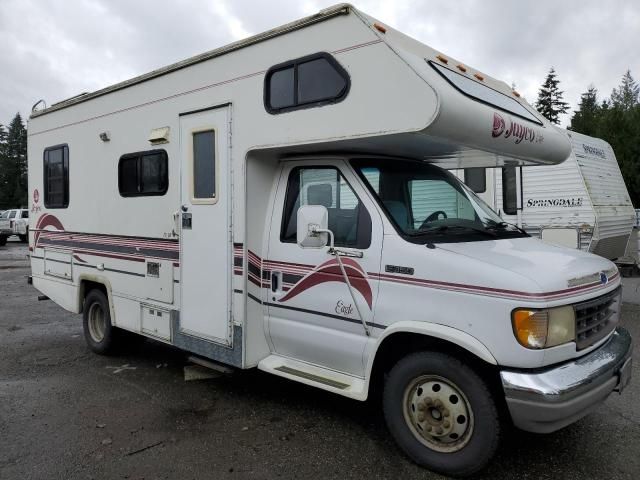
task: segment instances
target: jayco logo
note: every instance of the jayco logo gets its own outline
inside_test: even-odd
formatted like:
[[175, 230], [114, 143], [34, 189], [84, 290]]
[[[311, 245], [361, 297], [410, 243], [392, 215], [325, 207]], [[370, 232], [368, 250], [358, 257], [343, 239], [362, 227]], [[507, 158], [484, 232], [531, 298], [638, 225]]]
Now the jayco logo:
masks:
[[335, 313], [347, 316], [351, 315], [353, 312], [353, 305], [351, 304], [347, 305], [341, 300], [339, 300], [336, 305], [335, 309]]
[[505, 138], [514, 138], [515, 144], [519, 144], [523, 141], [528, 141], [531, 143], [542, 143], [544, 140], [542, 133], [530, 127], [528, 127], [508, 117], [509, 124], [507, 128], [507, 123], [503, 117], [497, 113], [494, 113], [492, 133], [492, 137], [495, 138], [502, 136]]

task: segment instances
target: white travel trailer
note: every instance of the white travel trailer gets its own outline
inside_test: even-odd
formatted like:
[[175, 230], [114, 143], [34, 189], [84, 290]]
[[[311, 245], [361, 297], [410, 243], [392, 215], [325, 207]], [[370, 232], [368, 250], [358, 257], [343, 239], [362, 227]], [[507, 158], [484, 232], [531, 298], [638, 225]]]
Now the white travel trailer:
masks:
[[[145, 335], [214, 361], [240, 368], [255, 368], [358, 400], [383, 391], [384, 415], [397, 444], [417, 463], [447, 474], [468, 475], [485, 466], [497, 448], [502, 414], [522, 429], [549, 433], [582, 417], [629, 382], [632, 342], [620, 326], [620, 278], [614, 263], [595, 255], [548, 245], [507, 225], [443, 167], [559, 164], [570, 155], [570, 142], [506, 85], [414, 40], [347, 5], [339, 5], [290, 24], [93, 93], [85, 94], [33, 113], [28, 130], [31, 265], [33, 286], [69, 311], [83, 313], [86, 342], [96, 353], [108, 353], [124, 331]], [[455, 199], [456, 211], [443, 214], [439, 201]], [[440, 192], [437, 199], [429, 197], [425, 184]], [[496, 135], [495, 122], [507, 125]]]
[[612, 260], [623, 259], [635, 221], [635, 212], [614, 153], [610, 145], [603, 140], [573, 132], [558, 129], [569, 137], [572, 147], [572, 152], [568, 159], [561, 164], [546, 168], [536, 166], [483, 169], [457, 170], [456, 174], [462, 179], [486, 202], [499, 212], [505, 221], [519, 225], [530, 234], [553, 244], [577, 248], [597, 254]]

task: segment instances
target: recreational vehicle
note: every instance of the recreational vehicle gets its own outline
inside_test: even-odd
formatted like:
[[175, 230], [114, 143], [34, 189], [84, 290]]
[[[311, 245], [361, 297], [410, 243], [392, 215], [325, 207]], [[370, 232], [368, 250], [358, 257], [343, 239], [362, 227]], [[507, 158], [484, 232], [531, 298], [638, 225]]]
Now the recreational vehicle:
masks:
[[501, 214], [504, 220], [522, 227], [530, 234], [551, 243], [592, 252], [612, 260], [623, 259], [636, 220], [635, 213], [613, 150], [608, 143], [600, 139], [560, 129], [569, 138], [572, 148], [570, 157], [561, 164], [546, 168], [535, 166], [519, 167], [511, 166], [495, 169], [483, 169], [457, 170], [456, 174], [467, 183], [474, 192]]
[[[338, 5], [284, 26], [92, 93], [82, 95], [32, 113], [28, 130], [29, 180], [31, 203], [29, 238], [33, 286], [70, 312], [82, 313], [86, 341], [93, 352], [109, 354], [125, 332], [140, 334], [180, 348], [202, 358], [241, 369], [254, 368], [361, 401], [380, 393], [388, 429], [403, 451], [418, 464], [446, 474], [468, 475], [485, 466], [496, 450], [503, 418], [528, 431], [551, 432], [580, 419], [629, 382], [632, 341], [620, 325], [620, 277], [615, 265], [602, 257], [541, 242], [504, 221], [446, 169], [559, 164], [571, 155], [571, 143], [506, 84], [397, 31], [349, 5]], [[454, 201], [453, 211], [442, 205]]]

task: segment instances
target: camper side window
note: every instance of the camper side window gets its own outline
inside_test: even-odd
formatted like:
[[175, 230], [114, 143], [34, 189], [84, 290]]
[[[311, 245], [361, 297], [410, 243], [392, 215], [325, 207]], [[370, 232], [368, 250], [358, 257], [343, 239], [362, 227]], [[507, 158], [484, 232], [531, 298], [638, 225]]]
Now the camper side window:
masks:
[[300, 206], [307, 205], [321, 205], [326, 207], [328, 212], [328, 224], [335, 237], [335, 246], [365, 249], [371, 245], [371, 219], [366, 209], [342, 175], [335, 168], [329, 167], [306, 168], [298, 167], [290, 172], [283, 214], [281, 234], [281, 241], [285, 243], [296, 243], [297, 213]]
[[44, 150], [43, 161], [44, 204], [46, 208], [64, 208], [68, 207], [69, 201], [69, 150], [67, 145], [56, 145], [58, 146], [49, 147]]
[[478, 167], [474, 168], [468, 168], [464, 170], [464, 182], [470, 189], [476, 193], [484, 193], [486, 190], [486, 169], [482, 167]]
[[118, 170], [118, 186], [120, 194], [124, 197], [143, 196], [164, 195], [168, 188], [168, 157], [165, 150], [151, 150], [153, 151], [139, 152], [124, 155], [119, 159]]
[[339, 102], [345, 98], [348, 92], [350, 84], [349, 76], [342, 66], [329, 54], [322, 52], [277, 65], [271, 68], [265, 76], [264, 97], [265, 107], [268, 112], [274, 114], [305, 108]]
[[502, 200], [504, 213], [510, 215], [517, 215], [517, 195], [516, 172], [516, 167], [502, 167]]

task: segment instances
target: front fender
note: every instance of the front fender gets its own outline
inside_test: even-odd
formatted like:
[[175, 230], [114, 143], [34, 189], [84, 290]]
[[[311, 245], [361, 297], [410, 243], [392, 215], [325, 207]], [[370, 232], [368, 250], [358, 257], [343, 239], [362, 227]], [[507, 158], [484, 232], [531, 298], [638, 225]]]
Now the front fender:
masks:
[[497, 365], [497, 361], [487, 347], [476, 338], [469, 334], [458, 329], [439, 324], [419, 321], [401, 321], [391, 325], [385, 329], [381, 336], [377, 338], [372, 353], [368, 356], [367, 373], [366, 371], [367, 379], [370, 379], [371, 373], [376, 355], [380, 347], [387, 337], [397, 333], [413, 333], [437, 338], [454, 344], [468, 351], [488, 363], [493, 365]]

